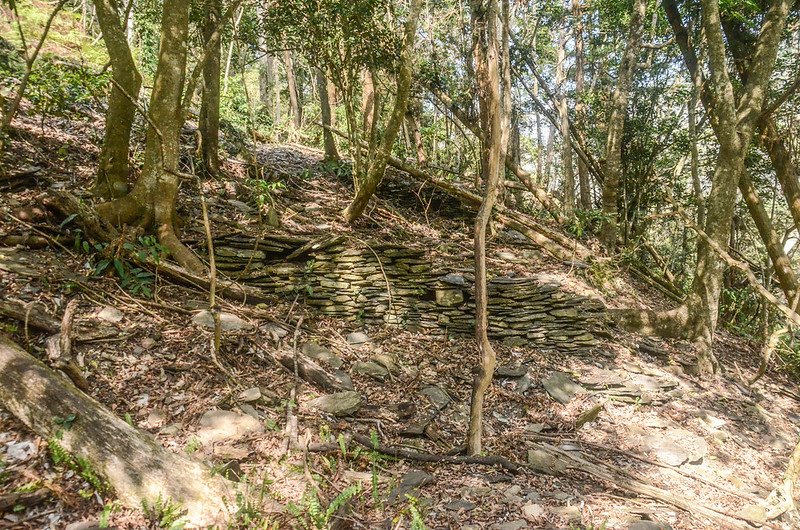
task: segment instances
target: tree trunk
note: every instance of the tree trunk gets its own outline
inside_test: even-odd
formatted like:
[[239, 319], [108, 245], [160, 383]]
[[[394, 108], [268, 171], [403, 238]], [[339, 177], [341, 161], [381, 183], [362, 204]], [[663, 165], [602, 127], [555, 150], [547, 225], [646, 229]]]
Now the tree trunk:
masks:
[[418, 99], [411, 99], [409, 102], [406, 117], [407, 128], [411, 130], [411, 138], [414, 148], [418, 165], [424, 168], [427, 164], [427, 158], [424, 146], [420, 123], [422, 114], [422, 101]]
[[761, 147], [769, 156], [796, 228], [800, 231], [800, 181], [797, 169], [793, 161], [791, 149], [787, 145], [786, 139], [779, 134], [774, 118], [770, 116], [759, 121], [759, 131], [758, 140]]
[[[203, 169], [208, 175], [217, 176], [220, 170], [219, 149], [220, 91], [221, 39], [215, 39], [212, 47], [208, 52], [203, 69], [203, 92], [199, 117], [199, 129], [201, 140], [201, 150]], [[207, 46], [220, 20], [221, 14], [221, 0], [209, 0], [207, 4], [206, 16], [203, 23], [203, 36], [205, 45]]]
[[[0, 336], [0, 404], [50, 444], [59, 446], [75, 457], [87, 462], [113, 489], [115, 495], [126, 507], [140, 510], [143, 505], [154, 506], [157, 502], [174, 504], [184, 510], [189, 523], [196, 526], [224, 525], [230, 504], [225, 504], [224, 500], [232, 501], [235, 491], [228, 482], [199, 462], [185, 455], [166, 450], [149, 435], [140, 431], [114, 415], [93, 399], [82, 393], [64, 378], [41, 363], [5, 337]], [[69, 426], [57, 424], [54, 419], [74, 416], [75, 420]]]
[[130, 137], [136, 110], [135, 102], [138, 98], [142, 80], [134, 61], [115, 0], [95, 0], [95, 7], [99, 23], [112, 65], [113, 82], [108, 103], [104, 141], [101, 151], [97, 176], [93, 191], [95, 195], [106, 198], [116, 198], [124, 196], [128, 191]]
[[302, 104], [295, 74], [293, 58], [290, 51], [285, 51], [283, 56], [284, 62], [289, 96], [290, 110], [292, 117], [292, 122], [295, 129], [300, 129], [302, 126]]
[[393, 109], [385, 130], [375, 154], [370, 161], [364, 181], [360, 184], [352, 201], [344, 211], [343, 216], [346, 221], [351, 223], [361, 216], [367, 205], [382, 179], [391, 150], [405, 115], [411, 88], [413, 55], [417, 24], [423, 4], [423, 0], [412, 0], [405, 27], [405, 32], [401, 56], [401, 62], [397, 78], [397, 90]]
[[[585, 82], [584, 61], [584, 27], [581, 0], [572, 0], [572, 10], [575, 23], [574, 34], [575, 46], [575, 125], [580, 129], [585, 129], [585, 122], [586, 106], [582, 99]], [[582, 158], [578, 157], [577, 164], [579, 180], [579, 204], [581, 209], [589, 211], [592, 207], [591, 190], [588, 169]]]
[[599, 238], [607, 250], [612, 251], [616, 248], [618, 232], [618, 211], [617, 204], [622, 175], [622, 146], [626, 113], [629, 93], [631, 89], [638, 60], [647, 5], [647, 0], [634, 0], [629, 29], [629, 34], [625, 52], [618, 70], [617, 84], [611, 100], [611, 110], [606, 132], [606, 155], [605, 178], [602, 197], [603, 218]]
[[[321, 119], [324, 126], [332, 127], [332, 115], [329, 97], [328, 81], [322, 69], [316, 68], [315, 71], [317, 90], [319, 94], [321, 113]], [[324, 151], [325, 152], [324, 159], [327, 161], [334, 161], [339, 160], [339, 156], [335, 140], [332, 132], [327, 128], [323, 127]]]
[[117, 225], [132, 225], [136, 223], [154, 229], [159, 241], [179, 264], [192, 272], [201, 273], [206, 269], [198, 257], [179, 241], [175, 231], [175, 209], [179, 182], [178, 163], [180, 152], [180, 131], [184, 117], [181, 105], [182, 93], [185, 77], [189, 14], [189, 3], [176, 0], [165, 0], [163, 9], [159, 57], [149, 109], [149, 121], [142, 173], [130, 194], [120, 199], [100, 204], [97, 209], [102, 217]]
[[561, 151], [562, 159], [563, 209], [567, 217], [571, 216], [575, 207], [575, 191], [574, 172], [572, 162], [572, 150], [570, 138], [568, 107], [567, 97], [564, 93], [564, 86], [566, 79], [566, 45], [567, 39], [565, 27], [563, 25], [559, 30], [555, 77], [556, 79], [556, 104], [558, 115], [558, 124], [562, 137], [562, 147]]
[[497, 358], [488, 337], [486, 250], [485, 246], [488, 223], [498, 195], [503, 166], [504, 153], [501, 108], [502, 102], [500, 92], [500, 46], [498, 42], [497, 27], [498, 7], [497, 0], [473, 0], [471, 7], [475, 47], [475, 71], [480, 111], [485, 132], [481, 153], [482, 171], [486, 187], [483, 200], [475, 220], [474, 233], [475, 277], [475, 304], [476, 308], [475, 331], [480, 359], [480, 363], [473, 382], [471, 395], [470, 416], [467, 438], [467, 452], [471, 455], [481, 454], [483, 407], [485, 393], [491, 383]]
[[[663, 328], [665, 323], [676, 314], [684, 314], [684, 329], [687, 335], [694, 340], [697, 353], [696, 371], [701, 375], [716, 370], [718, 366], [712, 350], [712, 341], [718, 317], [719, 301], [725, 266], [722, 253], [729, 243], [738, 186], [745, 171], [745, 159], [764, 100], [769, 79], [774, 69], [777, 51], [789, 12], [790, 0], [775, 0], [768, 8], [741, 88], [736, 93], [730, 78], [725, 38], [723, 37], [719, 3], [715, 0], [701, 0], [702, 25], [706, 40], [709, 77], [701, 83], [709, 88], [701, 94], [720, 147], [707, 204], [705, 235], [698, 242], [695, 275], [685, 306], [669, 312], [646, 314], [647, 320], [653, 329]], [[683, 25], [675, 0], [662, 0], [662, 4], [688, 68], [692, 74], [701, 75], [697, 56], [689, 45], [688, 35]]]

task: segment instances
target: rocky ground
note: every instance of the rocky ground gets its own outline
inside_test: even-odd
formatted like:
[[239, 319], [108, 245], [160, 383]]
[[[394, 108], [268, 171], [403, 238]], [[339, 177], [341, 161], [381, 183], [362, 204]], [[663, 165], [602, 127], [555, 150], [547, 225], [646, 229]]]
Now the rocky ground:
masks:
[[[757, 368], [757, 351], [744, 341], [722, 332], [717, 346], [721, 362], [732, 369], [720, 379], [706, 382], [684, 374], [681, 366], [691, 356], [687, 344], [645, 340], [616, 331], [598, 346], [568, 353], [526, 346], [497, 344], [499, 367], [486, 401], [485, 454], [504, 457], [521, 467], [417, 461], [386, 456], [371, 449], [372, 443], [425, 455], [446, 455], [464, 442], [472, 372], [477, 356], [472, 340], [386, 326], [359, 326], [306, 309], [301, 292], [256, 306], [227, 302], [223, 304], [223, 347], [217, 363], [211, 358], [207, 295], [154, 276], [145, 283], [153, 295], [133, 294], [111, 273], [93, 274], [96, 257], [74, 246], [75, 230], [45, 217], [14, 220], [4, 215], [32, 204], [45, 187], [87, 190], [97, 152], [85, 141], [93, 131], [91, 124], [55, 123], [41, 129], [35, 119], [21, 126], [11, 167], [41, 166], [42, 181], [27, 190], [2, 193], [2, 235], [44, 235], [65, 247], [0, 248], [0, 299], [20, 301], [59, 317], [67, 301], [79, 296], [77, 358], [86, 371], [93, 397], [170, 448], [197, 456], [237, 481], [252, 501], [232, 501], [241, 526], [368, 528], [412, 528], [422, 520], [428, 528], [581, 528], [660, 529], [746, 528], [745, 519], [773, 528], [797, 528], [796, 514], [765, 523], [766, 498], [779, 482], [800, 428], [800, 397], [784, 372], [771, 371], [751, 389], [741, 384], [732, 367], [749, 377]], [[261, 201], [240, 161], [227, 161], [230, 182], [205, 182], [215, 234], [265, 226], [273, 204], [285, 232], [312, 234], [327, 232], [427, 245], [432, 263], [458, 251], [468, 255], [470, 213], [424, 187], [411, 196], [407, 184], [389, 183], [364, 222], [350, 229], [337, 216], [349, 197], [346, 182], [319, 164], [318, 152], [297, 146], [260, 146], [257, 156], [266, 177], [277, 183]], [[169, 526], [169, 517], [122, 508], [83, 473], [55, 460], [45, 443], [7, 413], [0, 413], [0, 528], [59, 528], [107, 522], [119, 528]], [[524, 254], [513, 243], [496, 236], [489, 251], [492, 270], [532, 274], [546, 272], [570, 290], [589, 294], [610, 305], [660, 306], [668, 303], [618, 270], [609, 273], [552, 261], [537, 253]], [[273, 360], [276, 350], [309, 356], [351, 389], [333, 393], [304, 383]], [[185, 187], [181, 204], [185, 238], [199, 246], [203, 238], [196, 189]], [[1, 319], [2, 331], [39, 356], [45, 337], [15, 320]], [[275, 499], [288, 508], [283, 513], [261, 514], [258, 499]], [[287, 434], [309, 450], [287, 450]]]

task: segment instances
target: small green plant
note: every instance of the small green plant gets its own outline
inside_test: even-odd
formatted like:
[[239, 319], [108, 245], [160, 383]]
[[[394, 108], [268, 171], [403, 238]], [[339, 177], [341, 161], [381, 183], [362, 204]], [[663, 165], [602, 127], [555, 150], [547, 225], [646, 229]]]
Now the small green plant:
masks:
[[327, 507], [323, 507], [320, 502], [319, 497], [316, 491], [306, 491], [301, 500], [301, 506], [292, 503], [287, 504], [287, 511], [299, 520], [301, 525], [308, 530], [323, 530], [329, 528], [330, 521], [337, 512], [349, 502], [363, 491], [362, 483], [358, 482], [347, 487], [330, 502]]
[[604, 221], [608, 216], [599, 210], [575, 210], [574, 215], [567, 224], [566, 229], [569, 233], [578, 238], [582, 238], [587, 235], [596, 234]]
[[79, 232], [76, 236], [76, 248], [82, 249], [84, 253], [90, 254], [89, 263], [92, 268], [92, 275], [98, 277], [113, 271], [120, 281], [120, 287], [134, 295], [142, 295], [148, 298], [153, 297], [154, 274], [133, 264], [125, 258], [126, 252], [134, 256], [140, 261], [151, 261], [158, 263], [167, 253], [165, 248], [152, 236], [140, 236], [137, 243], [125, 242], [119, 247], [115, 248], [106, 243], [96, 243], [92, 246], [87, 240], [82, 240]]
[[178, 505], [174, 503], [169, 499], [164, 500], [160, 494], [152, 505], [145, 500], [142, 501], [142, 507], [146, 517], [153, 523], [158, 525], [159, 528], [163, 528], [171, 530], [182, 530], [185, 526], [187, 522], [182, 519], [185, 514], [185, 510]]
[[98, 528], [109, 528], [110, 524], [110, 519], [114, 512], [119, 510], [120, 506], [117, 501], [113, 501], [105, 504], [100, 514], [98, 522]]
[[192, 437], [186, 444], [185, 451], [187, 454], [191, 454], [195, 452], [201, 448], [202, 444], [200, 440], [196, 437]]
[[[59, 430], [53, 437], [48, 440], [48, 448], [51, 459], [56, 466], [63, 466], [75, 472], [89, 484], [94, 491], [101, 493], [109, 490], [109, 486], [101, 479], [88, 459], [80, 456], [74, 456], [67, 451], [58, 441], [62, 439], [63, 431]], [[84, 492], [91, 497], [92, 491]]]
[[408, 503], [401, 513], [408, 516], [410, 520], [410, 524], [409, 526], [410, 530], [426, 530], [427, 528], [424, 522], [424, 517], [420, 509], [419, 503], [419, 499], [409, 494], [405, 495]]

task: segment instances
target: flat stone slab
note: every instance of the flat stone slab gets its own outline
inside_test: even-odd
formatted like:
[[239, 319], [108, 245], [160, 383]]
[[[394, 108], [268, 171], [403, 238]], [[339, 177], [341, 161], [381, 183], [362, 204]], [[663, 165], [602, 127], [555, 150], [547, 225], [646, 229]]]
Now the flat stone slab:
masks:
[[[220, 317], [221, 330], [227, 331], [248, 330], [254, 328], [253, 324], [245, 321], [239, 317], [231, 313], [221, 312]], [[196, 314], [192, 319], [193, 323], [205, 329], [214, 329], [215, 327], [213, 316], [210, 311], [205, 310]]]
[[301, 348], [301, 352], [311, 358], [335, 368], [339, 368], [343, 365], [343, 361], [330, 350], [327, 348], [322, 346], [315, 342], [311, 342], [304, 344]]
[[389, 374], [389, 371], [382, 365], [372, 361], [364, 362], [359, 361], [359, 362], [354, 363], [351, 369], [352, 373], [366, 375], [382, 382]]
[[200, 428], [197, 432], [197, 436], [200, 441], [205, 444], [213, 443], [221, 441], [229, 441], [239, 439], [249, 434], [264, 432], [264, 427], [260, 421], [246, 414], [241, 414], [233, 411], [219, 410], [209, 410], [200, 419]]
[[435, 478], [432, 474], [419, 470], [412, 470], [403, 475], [400, 484], [391, 491], [388, 498], [390, 504], [398, 500], [405, 500], [405, 495], [413, 492], [419, 488], [435, 482]]
[[366, 334], [362, 332], [353, 332], [347, 335], [346, 340], [348, 344], [355, 345], [359, 345], [367, 343], [371, 341], [370, 337]]
[[443, 409], [452, 401], [448, 394], [444, 390], [437, 386], [429, 386], [421, 389], [421, 394], [427, 396], [433, 405], [439, 410]]
[[563, 372], [554, 372], [549, 376], [541, 381], [548, 394], [561, 404], [568, 404], [576, 394], [585, 392], [585, 389], [574, 381], [569, 375]]
[[362, 398], [357, 392], [351, 391], [345, 391], [322, 396], [308, 402], [308, 406], [329, 414], [336, 416], [346, 416], [351, 415], [357, 411], [362, 404]]
[[497, 367], [494, 374], [496, 377], [513, 378], [522, 377], [527, 374], [528, 370], [527, 366], [523, 365], [502, 365]]

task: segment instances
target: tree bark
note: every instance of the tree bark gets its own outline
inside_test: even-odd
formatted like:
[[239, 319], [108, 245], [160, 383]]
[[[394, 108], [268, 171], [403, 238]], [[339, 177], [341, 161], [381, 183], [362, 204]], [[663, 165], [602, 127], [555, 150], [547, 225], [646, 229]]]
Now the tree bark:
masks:
[[622, 146], [626, 113], [629, 93], [631, 89], [638, 60], [647, 5], [647, 0], [634, 0], [629, 29], [629, 34], [625, 52], [618, 70], [617, 84], [611, 100], [611, 110], [606, 132], [606, 155], [605, 178], [602, 197], [603, 218], [599, 238], [607, 250], [612, 251], [616, 248], [618, 233], [618, 211], [617, 204], [622, 175]]
[[180, 265], [196, 274], [206, 270], [201, 261], [178, 239], [175, 229], [175, 209], [179, 183], [178, 166], [180, 152], [180, 131], [184, 118], [181, 105], [187, 55], [187, 46], [189, 15], [189, 3], [176, 0], [165, 0], [163, 9], [159, 57], [148, 114], [150, 124], [148, 128], [143, 171], [131, 193], [120, 199], [100, 204], [97, 208], [99, 215], [118, 226], [135, 223], [153, 228], [160, 242]]
[[424, 168], [427, 164], [427, 157], [424, 146], [420, 123], [422, 114], [422, 101], [418, 99], [410, 99], [406, 114], [406, 123], [407, 127], [410, 131], [418, 165]]
[[294, 61], [291, 52], [286, 50], [283, 56], [286, 73], [286, 77], [289, 96], [290, 110], [292, 117], [292, 123], [296, 130], [302, 128], [302, 102], [295, 74]]
[[130, 138], [136, 110], [135, 101], [138, 98], [142, 80], [135, 63], [115, 0], [95, 0], [95, 9], [105, 44], [111, 61], [113, 81], [110, 93], [106, 115], [105, 134], [101, 151], [97, 176], [93, 191], [95, 195], [106, 198], [116, 198], [124, 196], [128, 191]]
[[[572, 12], [575, 23], [574, 33], [575, 49], [575, 126], [581, 129], [585, 127], [586, 106], [582, 99], [585, 83], [584, 58], [584, 34], [583, 9], [580, 0], [572, 0]], [[592, 209], [591, 187], [588, 169], [582, 158], [578, 157], [577, 163], [579, 192], [579, 202], [580, 208], [587, 211]]]
[[[0, 336], [0, 403], [38, 435], [86, 462], [112, 487], [117, 498], [126, 506], [133, 509], [169, 502], [184, 510], [189, 523], [197, 526], [224, 525], [228, 514], [224, 498], [232, 502], [235, 491], [228, 482], [201, 463], [185, 455], [165, 450], [149, 435], [138, 430], [115, 416], [96, 401], [81, 392], [65, 379], [28, 354], [7, 338]], [[68, 426], [57, 424], [53, 419], [73, 416], [75, 420]]]
[[[316, 68], [315, 71], [317, 90], [319, 94], [321, 113], [321, 119], [324, 126], [332, 127], [332, 114], [329, 96], [329, 83], [324, 73], [320, 68]], [[339, 160], [339, 156], [335, 140], [333, 134], [329, 128], [323, 127], [324, 153], [324, 159], [327, 161], [334, 161]]]
[[[203, 69], [203, 92], [199, 117], [199, 129], [201, 140], [201, 150], [203, 169], [208, 175], [217, 176], [220, 170], [219, 147], [220, 93], [221, 39], [215, 39], [211, 45], [211, 49], [208, 51]], [[203, 35], [205, 46], [209, 44], [220, 20], [222, 7], [221, 0], [208, 0], [205, 18], [203, 24]]]
[[566, 45], [567, 39], [566, 30], [563, 25], [559, 30], [559, 42], [556, 61], [556, 106], [558, 113], [558, 126], [562, 135], [561, 157], [562, 165], [563, 209], [567, 217], [571, 217], [575, 208], [575, 185], [570, 136], [568, 108], [567, 96], [564, 92], [564, 86], [566, 79]]
[[370, 161], [364, 180], [360, 184], [352, 201], [344, 211], [343, 216], [346, 221], [351, 223], [361, 216], [374, 192], [381, 181], [395, 140], [405, 115], [411, 88], [413, 55], [417, 24], [423, 4], [423, 0], [412, 0], [406, 24], [399, 71], [397, 75], [397, 90], [393, 110], [376, 151]]
[[475, 277], [475, 332], [480, 361], [472, 386], [469, 424], [467, 438], [467, 452], [471, 455], [480, 455], [482, 447], [483, 404], [486, 391], [491, 383], [496, 362], [496, 356], [488, 337], [488, 304], [486, 258], [486, 234], [489, 220], [498, 196], [506, 148], [503, 144], [507, 137], [502, 130], [502, 101], [500, 91], [500, 46], [497, 31], [498, 5], [497, 0], [474, 0], [471, 4], [475, 49], [475, 70], [481, 121], [484, 125], [485, 139], [482, 143], [481, 157], [483, 178], [485, 185], [484, 197], [475, 220], [474, 233]]

